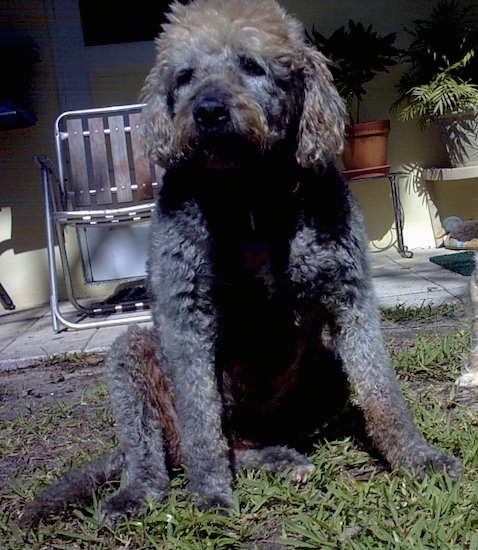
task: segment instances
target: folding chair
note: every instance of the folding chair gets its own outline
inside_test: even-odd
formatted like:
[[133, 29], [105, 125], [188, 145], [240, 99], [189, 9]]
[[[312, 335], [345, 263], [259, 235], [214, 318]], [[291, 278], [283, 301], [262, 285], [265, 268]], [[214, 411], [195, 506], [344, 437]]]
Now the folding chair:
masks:
[[[55, 121], [55, 138], [57, 157], [57, 174], [46, 157], [35, 157], [40, 164], [45, 205], [49, 270], [51, 291], [50, 298], [53, 327], [56, 332], [62, 327], [81, 329], [146, 321], [150, 320], [149, 298], [131, 296], [131, 292], [118, 292], [117, 299], [111, 298], [93, 302], [90, 297], [79, 297], [74, 282], [72, 270], [71, 249], [66, 233], [68, 227], [73, 227], [77, 237], [85, 282], [94, 284], [115, 281], [138, 283], [144, 280], [146, 256], [150, 219], [155, 206], [154, 193], [161, 176], [160, 168], [151, 164], [145, 157], [141, 129], [141, 105], [123, 106], [64, 112]], [[73, 306], [68, 313], [60, 311], [59, 284], [55, 258], [55, 236], [58, 245], [62, 271], [68, 300]]]

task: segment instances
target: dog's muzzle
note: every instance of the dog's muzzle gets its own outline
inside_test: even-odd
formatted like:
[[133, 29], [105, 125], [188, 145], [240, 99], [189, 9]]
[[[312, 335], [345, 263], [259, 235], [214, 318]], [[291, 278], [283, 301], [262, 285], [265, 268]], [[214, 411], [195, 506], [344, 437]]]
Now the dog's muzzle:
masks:
[[228, 127], [230, 120], [230, 115], [229, 110], [224, 101], [214, 97], [205, 97], [198, 101], [197, 102], [193, 109], [193, 117], [200, 134], [210, 134], [223, 133]]
[[[226, 84], [222, 83], [219, 85], [215, 82], [208, 82], [197, 90], [191, 100], [191, 113], [194, 126], [194, 132], [191, 136], [190, 145], [197, 159], [210, 169], [219, 169], [230, 168], [234, 166], [241, 166], [257, 158], [260, 150], [256, 141], [250, 138], [255, 134], [251, 130], [251, 125], [243, 125], [242, 130], [237, 124], [237, 113], [234, 112], [233, 99], [229, 90], [225, 89]], [[244, 132], [244, 126], [249, 131]]]

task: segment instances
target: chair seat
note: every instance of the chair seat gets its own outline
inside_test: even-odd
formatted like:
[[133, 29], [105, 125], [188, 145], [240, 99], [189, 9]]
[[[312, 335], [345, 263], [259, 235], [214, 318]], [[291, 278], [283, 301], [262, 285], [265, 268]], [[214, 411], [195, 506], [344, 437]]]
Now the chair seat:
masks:
[[73, 211], [57, 211], [54, 215], [57, 222], [64, 224], [90, 224], [92, 225], [106, 223], [129, 223], [146, 220], [150, 219], [155, 207], [155, 203], [152, 202], [144, 204], [121, 208], [112, 209]]

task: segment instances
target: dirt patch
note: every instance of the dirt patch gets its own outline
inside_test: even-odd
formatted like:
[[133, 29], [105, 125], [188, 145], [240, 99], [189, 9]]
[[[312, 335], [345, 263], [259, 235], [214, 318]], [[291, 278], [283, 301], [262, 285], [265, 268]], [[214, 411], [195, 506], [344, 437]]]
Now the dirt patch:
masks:
[[11, 491], [13, 484], [18, 483], [22, 486], [30, 486], [33, 473], [39, 469], [56, 475], [60, 470], [70, 467], [72, 462], [101, 452], [109, 446], [114, 438], [114, 421], [111, 417], [107, 389], [104, 383], [104, 356], [99, 354], [87, 354], [69, 357], [60, 357], [38, 362], [28, 367], [0, 373], [0, 494]]
[[27, 367], [12, 371], [0, 372], [0, 421], [8, 421], [21, 414], [58, 401], [69, 402], [74, 402], [93, 389], [103, 377], [104, 369], [103, 370], [104, 354], [85, 354], [69, 357], [60, 357], [37, 362]]

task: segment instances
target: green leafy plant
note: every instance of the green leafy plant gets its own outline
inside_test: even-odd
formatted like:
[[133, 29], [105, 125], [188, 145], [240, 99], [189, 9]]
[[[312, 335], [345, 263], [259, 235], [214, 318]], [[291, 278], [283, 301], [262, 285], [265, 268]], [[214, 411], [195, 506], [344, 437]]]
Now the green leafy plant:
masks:
[[346, 101], [348, 106], [351, 122], [359, 122], [361, 103], [366, 93], [365, 85], [381, 72], [388, 72], [388, 68], [396, 64], [402, 51], [395, 47], [396, 33], [391, 33], [384, 36], [378, 34], [371, 25], [365, 26], [360, 22], [349, 20], [347, 26], [343, 25], [334, 31], [330, 36], [326, 37], [314, 27], [307, 34], [307, 39], [332, 61], [330, 68], [336, 85], [339, 92]]
[[412, 120], [416, 119], [423, 125], [432, 122], [437, 122], [446, 115], [478, 110], [478, 85], [464, 80], [458, 75], [459, 70], [469, 64], [474, 55], [473, 49], [460, 60], [438, 72], [429, 82], [410, 88], [401, 101], [406, 104], [399, 111], [399, 119], [404, 120]]

